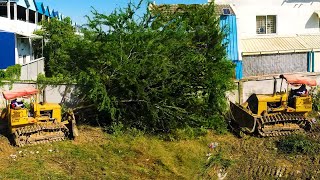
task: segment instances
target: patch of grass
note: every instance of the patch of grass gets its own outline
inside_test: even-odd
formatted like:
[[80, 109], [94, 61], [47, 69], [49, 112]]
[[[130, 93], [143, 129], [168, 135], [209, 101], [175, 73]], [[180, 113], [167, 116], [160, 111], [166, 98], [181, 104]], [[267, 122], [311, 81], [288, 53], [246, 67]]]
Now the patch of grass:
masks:
[[[184, 130], [177, 139], [168, 141], [161, 137], [146, 134], [136, 129], [127, 130], [114, 134], [107, 134], [101, 129], [88, 126], [79, 126], [80, 136], [74, 141], [67, 141], [20, 148], [9, 146], [6, 138], [0, 138], [0, 179], [216, 179], [219, 173], [227, 179], [277, 179], [280, 173], [286, 179], [303, 179], [317, 177], [320, 163], [320, 155], [299, 154], [294, 156], [289, 156], [284, 153], [280, 153], [276, 142], [282, 141], [283, 138], [259, 138], [250, 136], [244, 139], [239, 139], [231, 134], [218, 135], [208, 130], [205, 135], [197, 136], [189, 130]], [[218, 147], [211, 149], [207, 146], [212, 143], [216, 143]], [[17, 155], [14, 159], [11, 155]]]
[[208, 130], [204, 128], [192, 128], [188, 126], [188, 127], [182, 129], [178, 129], [174, 130], [171, 132], [167, 134], [163, 134], [162, 137], [163, 139], [171, 141], [187, 140], [191, 140], [196, 139], [200, 137], [206, 136], [208, 134]]
[[307, 136], [298, 134], [299, 135], [294, 135], [282, 138], [278, 141], [278, 147], [281, 152], [289, 154], [306, 154], [313, 155], [320, 152], [320, 143], [311, 138]]
[[206, 168], [206, 154], [208, 150], [207, 144], [210, 142], [210, 136], [205, 136], [201, 139], [176, 141], [172, 142], [166, 141], [155, 136], [145, 134], [135, 129], [130, 130], [114, 134], [107, 134], [100, 129], [85, 126], [80, 128], [80, 136], [74, 141], [67, 141], [22, 148], [13, 147], [13, 154], [18, 157], [12, 159], [8, 154], [4, 161], [0, 161], [0, 166], [5, 163], [7, 168], [0, 168], [0, 177], [7, 179], [106, 179], [197, 179]]
[[209, 158], [207, 164], [206, 163], [207, 168], [209, 168], [213, 166], [220, 166], [225, 169], [229, 168], [232, 164], [233, 162], [229, 159], [224, 158], [222, 153], [220, 150], [217, 154]]

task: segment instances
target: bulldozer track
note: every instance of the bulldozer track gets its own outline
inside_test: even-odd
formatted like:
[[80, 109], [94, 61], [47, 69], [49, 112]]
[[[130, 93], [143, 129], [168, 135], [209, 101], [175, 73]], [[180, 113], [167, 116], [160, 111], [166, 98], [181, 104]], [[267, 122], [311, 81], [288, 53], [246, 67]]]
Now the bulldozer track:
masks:
[[264, 137], [274, 137], [281, 136], [285, 136], [301, 133], [305, 131], [299, 130], [298, 130], [296, 131], [280, 132], [265, 133], [261, 131], [259, 131], [259, 135], [263, 136]]
[[33, 125], [17, 128], [14, 132], [14, 141], [17, 146], [22, 147], [26, 145], [33, 145], [46, 143], [60, 141], [64, 140], [67, 136], [68, 136], [69, 132], [68, 128], [63, 124], [62, 123], [44, 122], [46, 123], [40, 123]]
[[[310, 120], [305, 117], [301, 114], [295, 113], [284, 113], [282, 114], [275, 114], [264, 116], [263, 116], [256, 121], [258, 121], [258, 125], [257, 129], [260, 136], [266, 137], [285, 136], [293, 134], [300, 133], [311, 130], [311, 124]], [[277, 128], [276, 125], [281, 125], [281, 126]], [[266, 130], [267, 125], [268, 126], [269, 126], [268, 130]]]
[[[260, 159], [260, 160], [253, 157], [254, 158], [247, 161], [246, 161], [240, 165], [238, 170], [233, 173], [238, 173], [238, 177], [242, 177], [242, 179], [298, 179], [319, 179], [320, 170], [319, 172], [320, 165], [318, 164], [313, 162], [311, 167], [307, 165], [307, 164], [311, 163], [311, 161], [306, 163], [305, 166], [295, 166], [295, 162], [287, 162], [287, 165], [282, 164], [278, 164], [276, 161], [272, 160], [268, 161], [264, 159]], [[315, 161], [319, 161], [318, 159]]]
[[294, 171], [290, 168], [282, 166], [272, 166], [264, 165], [260, 165], [256, 167], [253, 167], [252, 169], [250, 173], [249, 171], [249, 176], [253, 177], [254, 178], [261, 178], [266, 177], [278, 179], [282, 178], [289, 179], [294, 177], [298, 177], [300, 176], [299, 173], [298, 173]]

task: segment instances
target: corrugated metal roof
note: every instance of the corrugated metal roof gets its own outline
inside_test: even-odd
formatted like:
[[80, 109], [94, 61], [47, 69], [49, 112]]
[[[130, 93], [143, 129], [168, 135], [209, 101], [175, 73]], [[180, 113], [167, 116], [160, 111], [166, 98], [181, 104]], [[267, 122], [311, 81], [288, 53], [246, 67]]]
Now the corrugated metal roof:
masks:
[[320, 49], [320, 35], [299, 35], [298, 37], [299, 41], [303, 41], [308, 48], [311, 49], [316, 50], [314, 51], [319, 51]]
[[223, 15], [224, 13], [223, 14], [223, 9], [230, 9], [230, 15], [235, 15], [235, 13], [232, 8], [229, 4], [215, 4], [215, 12], [219, 15]]
[[37, 2], [35, 3], [36, 7], [38, 13], [43, 14], [45, 13], [45, 10], [42, 2]]
[[[25, 8], [28, 8], [30, 5], [28, 1], [29, 0], [20, 0], [16, 1], [17, 5]], [[15, 2], [14, 0], [13, 2]]]
[[48, 17], [52, 16], [50, 14], [49, 6], [48, 5], [45, 9], [45, 15]]
[[28, 0], [30, 5], [29, 8], [31, 10], [36, 11], [36, 6], [34, 0]]
[[243, 39], [241, 40], [242, 50], [243, 55], [258, 54], [272, 54], [277, 53], [300, 52], [304, 52], [314, 50], [320, 50], [320, 34], [318, 35], [300, 35], [289, 37], [267, 37], [255, 38]]

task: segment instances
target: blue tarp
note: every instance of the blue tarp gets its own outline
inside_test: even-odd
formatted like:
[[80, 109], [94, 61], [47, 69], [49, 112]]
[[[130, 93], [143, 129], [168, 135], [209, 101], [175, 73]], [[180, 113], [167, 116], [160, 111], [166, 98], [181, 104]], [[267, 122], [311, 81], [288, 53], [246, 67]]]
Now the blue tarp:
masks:
[[223, 43], [227, 43], [227, 54], [229, 59], [232, 60], [237, 60], [239, 59], [238, 54], [238, 42], [237, 31], [236, 16], [232, 15], [224, 15], [220, 16], [220, 27], [223, 28], [224, 28], [226, 35], [225, 40], [224, 38]]
[[242, 79], [243, 75], [242, 71], [243, 71], [242, 67], [243, 67], [242, 61], [240, 60], [233, 60], [233, 62], [236, 66], [235, 71], [235, 78], [239, 80], [240, 79]]
[[236, 66], [236, 70], [235, 68], [236, 74], [236, 79], [241, 79], [242, 77], [242, 61], [239, 60], [238, 45], [237, 29], [236, 16], [232, 15], [221, 15], [220, 18], [220, 26], [224, 31], [226, 35], [226, 36], [222, 42], [227, 44], [226, 50], [228, 59], [234, 62]]
[[15, 34], [11, 32], [1, 31], [0, 32], [0, 69], [5, 69], [9, 66], [15, 65]]

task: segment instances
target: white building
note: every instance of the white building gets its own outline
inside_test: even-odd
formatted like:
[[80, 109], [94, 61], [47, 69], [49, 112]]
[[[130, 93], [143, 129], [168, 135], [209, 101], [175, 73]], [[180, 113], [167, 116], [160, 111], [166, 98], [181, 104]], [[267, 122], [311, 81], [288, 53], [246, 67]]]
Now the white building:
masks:
[[0, 69], [5, 69], [9, 66], [17, 64], [22, 64], [22, 74], [21, 79], [35, 79], [39, 73], [44, 73], [44, 59], [42, 56], [42, 52], [41, 47], [33, 48], [33, 43], [34, 39], [38, 39], [43, 37], [33, 35], [34, 31], [40, 29], [41, 27], [38, 23], [44, 20], [48, 20], [51, 18], [56, 18], [60, 19], [59, 12], [57, 11], [50, 11], [49, 7], [45, 7], [42, 2], [37, 2], [34, 0], [0, 0]]
[[238, 38], [240, 42], [239, 48], [240, 58], [243, 62], [243, 77], [273, 74], [300, 72], [320, 72], [320, 23], [319, 19], [320, 13], [320, 0], [215, 0], [215, 4], [230, 4], [236, 15], [237, 23]]

